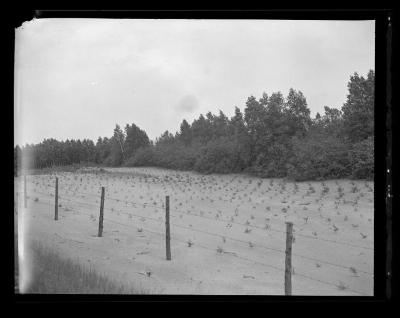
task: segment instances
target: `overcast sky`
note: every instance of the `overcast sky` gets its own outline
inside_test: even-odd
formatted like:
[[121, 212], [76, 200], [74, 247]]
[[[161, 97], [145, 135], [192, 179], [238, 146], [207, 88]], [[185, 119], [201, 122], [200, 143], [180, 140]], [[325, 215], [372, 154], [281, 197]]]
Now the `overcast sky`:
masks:
[[375, 21], [299, 21], [255, 20], [127, 20], [77, 19], [37, 19], [25, 23], [16, 30], [15, 75], [15, 144], [37, 143], [46, 138], [55, 138], [59, 140], [88, 138], [96, 141], [99, 136], [111, 137], [116, 123], [123, 127], [128, 123], [134, 123], [146, 131], [151, 139], [158, 137], [166, 130], [175, 133], [184, 117], [190, 123], [202, 113], [208, 112], [217, 113], [220, 109], [230, 118], [233, 114], [235, 105], [244, 110], [246, 100], [251, 94], [260, 99], [263, 92], [269, 93], [281, 91], [286, 97], [290, 87], [302, 91], [307, 100], [312, 116], [318, 112], [323, 113], [323, 105], [340, 108], [346, 99], [348, 78], [355, 72], [365, 76], [369, 69], [374, 69]]

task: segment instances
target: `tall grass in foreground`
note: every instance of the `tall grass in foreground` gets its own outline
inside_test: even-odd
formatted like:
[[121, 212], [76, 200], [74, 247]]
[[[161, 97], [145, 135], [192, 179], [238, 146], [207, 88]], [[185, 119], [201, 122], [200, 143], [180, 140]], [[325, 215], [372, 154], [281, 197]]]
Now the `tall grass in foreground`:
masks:
[[24, 293], [63, 294], [144, 294], [145, 292], [140, 289], [138, 290], [121, 284], [111, 280], [95, 271], [90, 265], [89, 267], [74, 262], [70, 259], [64, 258], [54, 251], [46, 247], [39, 243], [35, 242], [31, 247], [32, 259], [32, 282]]

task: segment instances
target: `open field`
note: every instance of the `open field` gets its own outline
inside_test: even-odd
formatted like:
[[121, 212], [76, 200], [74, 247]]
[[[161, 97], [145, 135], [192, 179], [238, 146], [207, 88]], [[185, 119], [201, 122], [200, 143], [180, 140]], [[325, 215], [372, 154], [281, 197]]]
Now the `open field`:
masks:
[[[114, 280], [138, 286], [149, 293], [164, 294], [247, 294], [284, 295], [284, 282], [286, 231], [285, 221], [293, 221], [294, 237], [292, 256], [293, 271], [292, 276], [293, 295], [373, 295], [374, 189], [373, 181], [330, 180], [323, 182], [291, 182], [280, 179], [263, 179], [241, 175], [206, 175], [153, 168], [108, 168], [103, 171], [92, 169], [81, 169], [76, 172], [62, 172], [27, 176], [28, 209], [23, 206], [23, 177], [15, 178], [18, 190], [18, 217], [19, 247], [36, 240], [81, 263], [89, 265]], [[165, 260], [165, 195], [170, 195], [170, 212], [172, 261]], [[105, 188], [104, 226], [103, 237], [97, 237], [101, 186]], [[59, 177], [59, 221], [54, 221], [54, 190], [55, 176]]]

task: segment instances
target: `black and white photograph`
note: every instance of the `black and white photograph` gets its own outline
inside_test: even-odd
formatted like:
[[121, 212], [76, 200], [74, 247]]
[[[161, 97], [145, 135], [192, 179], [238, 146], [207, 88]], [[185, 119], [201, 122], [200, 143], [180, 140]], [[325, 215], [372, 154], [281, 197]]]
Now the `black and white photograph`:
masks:
[[228, 19], [172, 19], [34, 18], [15, 28], [14, 103], [14, 178], [15, 294], [229, 295], [330, 296], [374, 296], [374, 246], [375, 44], [376, 20]]

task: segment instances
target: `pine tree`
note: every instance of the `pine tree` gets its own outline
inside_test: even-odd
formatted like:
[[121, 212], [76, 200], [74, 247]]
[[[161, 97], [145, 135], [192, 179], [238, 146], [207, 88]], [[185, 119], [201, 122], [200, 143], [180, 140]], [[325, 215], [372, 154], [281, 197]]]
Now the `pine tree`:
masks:
[[342, 107], [344, 126], [344, 131], [348, 139], [353, 142], [361, 141], [374, 135], [374, 71], [370, 70], [367, 76], [367, 78], [361, 77], [356, 73], [352, 76], [350, 78], [348, 85], [349, 95], [348, 93], [346, 102]]

